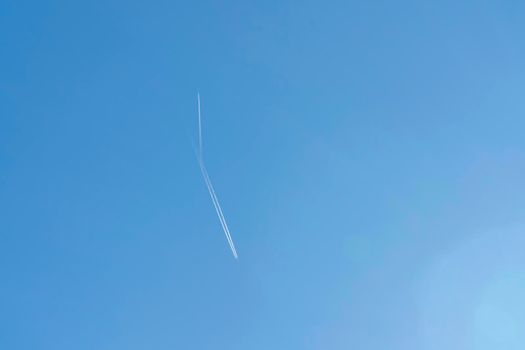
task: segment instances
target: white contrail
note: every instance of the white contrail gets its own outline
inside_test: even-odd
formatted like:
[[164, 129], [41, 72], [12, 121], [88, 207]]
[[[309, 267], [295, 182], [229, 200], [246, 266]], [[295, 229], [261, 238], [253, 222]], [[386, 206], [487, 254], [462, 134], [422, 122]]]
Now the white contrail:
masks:
[[198, 108], [199, 148], [196, 154], [199, 164], [201, 171], [203, 177], [207, 187], [215, 209], [233, 255], [237, 260], [238, 256], [232, 238], [219, 202], [210, 179], [206, 168], [204, 163], [202, 147], [201, 109], [200, 106], [200, 95], [198, 92]]
[[226, 221], [213, 187], [207, 171], [203, 162], [199, 160], [199, 163], [203, 177], [208, 188], [210, 196], [214, 205], [225, 234], [233, 253], [236, 257], [236, 252]]
[[225, 232], [231, 249], [236, 259], [238, 257], [237, 254], [230, 231], [223, 213], [213, 187], [207, 171], [205, 167], [204, 169], [205, 173], [207, 179], [210, 186], [211, 191], [216, 203], [219, 210], [220, 216], [222, 217], [222, 221], [224, 225]]
[[201, 112], [200, 99], [200, 95], [198, 91], [198, 129], [199, 147], [199, 155], [202, 161], [203, 154], [202, 156], [202, 152], [203, 148], [202, 143], [202, 137], [201, 118]]
[[203, 163], [199, 162], [201, 167], [201, 171], [209, 192], [211, 198], [217, 213], [220, 222], [226, 237], [231, 250], [236, 260], [238, 257], [232, 238], [221, 208], [210, 179], [206, 169]]
[[205, 166], [202, 159], [198, 159], [202, 174], [209, 192], [213, 204], [215, 208], [225, 235], [228, 241], [230, 247], [235, 258], [239, 258], [238, 257], [236, 250], [223, 213], [216, 195], [212, 184]]

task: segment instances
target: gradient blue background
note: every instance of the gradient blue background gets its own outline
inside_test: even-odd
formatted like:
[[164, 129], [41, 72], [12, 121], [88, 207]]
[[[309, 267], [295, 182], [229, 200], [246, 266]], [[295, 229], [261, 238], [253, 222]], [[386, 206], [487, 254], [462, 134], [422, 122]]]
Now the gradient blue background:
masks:
[[[525, 97], [525, 4], [521, 1], [98, 1], [0, 1], [0, 349], [157, 349], [269, 349], [512, 350], [525, 348]], [[196, 91], [202, 95], [206, 161], [240, 255], [237, 262], [230, 253], [192, 151], [191, 140], [196, 138]]]

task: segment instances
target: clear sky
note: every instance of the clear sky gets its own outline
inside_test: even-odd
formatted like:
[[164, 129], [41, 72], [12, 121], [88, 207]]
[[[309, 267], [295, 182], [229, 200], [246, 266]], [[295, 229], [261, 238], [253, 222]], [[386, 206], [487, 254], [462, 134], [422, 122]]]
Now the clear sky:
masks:
[[[0, 348], [18, 350], [284, 349], [289, 350], [512, 350], [525, 348], [525, 75], [525, 3], [521, 1], [310, 1], [22, 1], [0, 1]], [[202, 95], [205, 159], [239, 254], [239, 260], [233, 258], [213, 208], [191, 146], [197, 136], [197, 90]]]

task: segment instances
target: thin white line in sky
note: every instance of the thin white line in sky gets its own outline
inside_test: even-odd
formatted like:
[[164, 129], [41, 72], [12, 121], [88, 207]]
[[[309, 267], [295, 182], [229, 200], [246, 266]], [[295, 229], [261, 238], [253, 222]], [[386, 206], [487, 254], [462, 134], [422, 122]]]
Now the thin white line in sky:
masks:
[[236, 260], [238, 257], [230, 232], [228, 227], [223, 213], [219, 202], [208, 174], [204, 165], [201, 161], [201, 171], [208, 189], [211, 198], [215, 208], [225, 235], [231, 250]]
[[202, 133], [201, 118], [201, 114], [200, 95], [198, 91], [198, 129], [199, 147], [199, 153], [201, 160], [202, 158], [202, 152], [203, 148], [202, 143]]
[[238, 259], [238, 257], [235, 246], [228, 227], [218, 199], [215, 192], [208, 173], [204, 163], [203, 154], [202, 143], [201, 120], [200, 95], [198, 92], [198, 116], [199, 138], [199, 148], [196, 152], [197, 159], [199, 163], [200, 169], [205, 182], [213, 204], [224, 232], [229, 245], [235, 259]]

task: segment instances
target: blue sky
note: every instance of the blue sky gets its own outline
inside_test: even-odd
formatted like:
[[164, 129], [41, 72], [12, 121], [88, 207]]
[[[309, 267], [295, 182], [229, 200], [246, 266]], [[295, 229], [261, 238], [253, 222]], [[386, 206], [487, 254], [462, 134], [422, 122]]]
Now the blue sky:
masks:
[[[525, 163], [525, 43], [525, 5], [519, 1], [209, 1], [2, 1], [0, 11], [0, 349], [159, 349], [347, 349], [460, 350], [521, 349], [525, 346], [525, 264], [524, 251]], [[201, 91], [206, 162], [240, 255], [238, 262], [232, 257], [202, 179], [191, 145], [196, 138], [196, 91]]]

